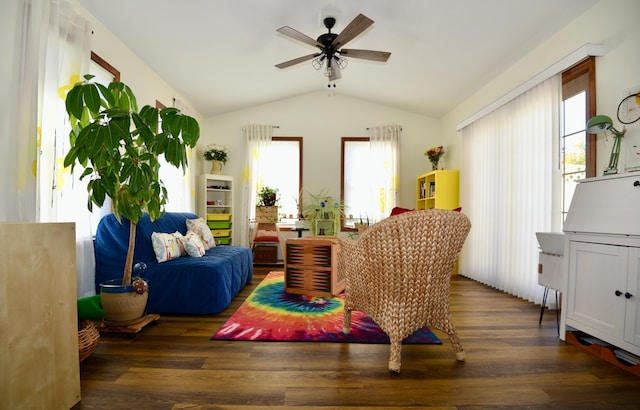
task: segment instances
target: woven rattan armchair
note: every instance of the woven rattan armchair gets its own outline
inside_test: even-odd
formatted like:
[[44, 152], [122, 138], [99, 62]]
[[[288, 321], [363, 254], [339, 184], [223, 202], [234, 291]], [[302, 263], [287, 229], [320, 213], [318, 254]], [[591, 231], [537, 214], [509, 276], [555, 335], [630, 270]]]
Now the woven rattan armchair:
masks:
[[415, 331], [425, 326], [441, 330], [447, 334], [459, 361], [464, 361], [465, 355], [450, 318], [449, 301], [451, 272], [471, 227], [469, 219], [460, 212], [433, 209], [407, 212], [390, 217], [375, 224], [361, 234], [358, 240], [340, 238], [341, 248], [338, 259], [339, 274], [346, 277], [344, 317], [344, 333], [350, 333], [351, 311], [362, 311], [372, 318], [390, 338], [389, 370], [400, 373], [401, 360], [401, 342]]

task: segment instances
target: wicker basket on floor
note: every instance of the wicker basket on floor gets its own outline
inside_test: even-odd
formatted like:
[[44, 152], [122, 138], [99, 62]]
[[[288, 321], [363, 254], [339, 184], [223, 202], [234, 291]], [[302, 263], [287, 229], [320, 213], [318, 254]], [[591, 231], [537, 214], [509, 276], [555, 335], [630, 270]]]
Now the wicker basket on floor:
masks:
[[87, 320], [80, 323], [78, 333], [79, 355], [79, 361], [82, 362], [88, 357], [90, 356], [97, 346], [99, 341], [100, 335], [93, 322]]

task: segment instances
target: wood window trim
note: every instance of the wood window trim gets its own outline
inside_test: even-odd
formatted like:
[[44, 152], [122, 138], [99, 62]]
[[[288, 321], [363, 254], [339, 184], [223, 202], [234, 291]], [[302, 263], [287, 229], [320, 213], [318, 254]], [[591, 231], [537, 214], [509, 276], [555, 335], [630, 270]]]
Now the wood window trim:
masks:
[[110, 64], [105, 60], [94, 52], [92, 50], [91, 53], [91, 60], [107, 71], [112, 75], [114, 79], [113, 81], [119, 82], [120, 80], [120, 71]]
[[[588, 75], [588, 79], [587, 98], [586, 102], [587, 108], [587, 119], [591, 118], [596, 115], [596, 70], [595, 57], [591, 56], [562, 72], [562, 82], [563, 86], [567, 83], [583, 75]], [[588, 133], [586, 141], [586, 177], [596, 177], [596, 135]]]

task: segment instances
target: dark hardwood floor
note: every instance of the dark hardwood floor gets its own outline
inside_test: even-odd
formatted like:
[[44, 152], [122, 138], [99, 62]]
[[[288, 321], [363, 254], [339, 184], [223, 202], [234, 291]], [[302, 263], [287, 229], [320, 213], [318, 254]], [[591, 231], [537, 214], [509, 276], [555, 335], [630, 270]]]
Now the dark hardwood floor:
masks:
[[134, 338], [114, 333], [103, 335], [95, 352], [81, 364], [81, 382], [82, 400], [73, 409], [310, 409], [365, 408], [388, 409], [486, 409], [515, 408], [538, 409], [640, 409], [640, 378], [557, 338], [555, 311], [545, 313], [542, 325], [538, 325], [539, 307], [463, 277], [452, 279], [452, 318], [466, 352], [466, 362], [458, 363], [445, 335], [435, 330], [444, 345], [408, 345], [403, 347], [401, 374], [392, 374], [387, 371], [388, 345], [370, 345], [302, 342], [296, 343], [210, 341], [211, 337], [246, 297], [272, 267], [256, 267], [253, 280], [223, 313], [206, 316], [162, 316], [158, 324], [145, 328]]

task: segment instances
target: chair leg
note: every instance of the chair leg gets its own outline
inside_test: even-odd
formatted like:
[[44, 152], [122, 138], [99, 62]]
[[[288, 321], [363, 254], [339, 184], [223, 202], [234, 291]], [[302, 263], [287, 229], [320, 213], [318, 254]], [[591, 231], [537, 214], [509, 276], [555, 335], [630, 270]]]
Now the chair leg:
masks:
[[456, 354], [457, 360], [461, 362], [465, 361], [465, 353], [455, 330], [455, 329], [451, 323], [448, 331], [446, 331], [453, 349]]
[[539, 325], [540, 325], [542, 321], [545, 308], [547, 301], [549, 289], [549, 287], [545, 287], [544, 291], [543, 292], [543, 299], [542, 299], [540, 315], [539, 320]]
[[350, 310], [345, 307], [343, 314], [343, 332], [346, 334], [350, 334], [351, 320], [351, 310]]
[[389, 370], [396, 373], [400, 373], [401, 362], [401, 358], [402, 340], [395, 340], [391, 339], [390, 344]]

